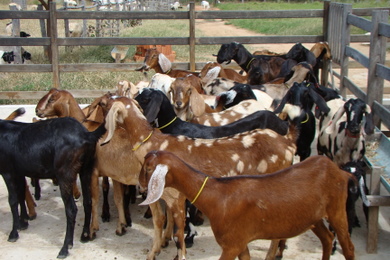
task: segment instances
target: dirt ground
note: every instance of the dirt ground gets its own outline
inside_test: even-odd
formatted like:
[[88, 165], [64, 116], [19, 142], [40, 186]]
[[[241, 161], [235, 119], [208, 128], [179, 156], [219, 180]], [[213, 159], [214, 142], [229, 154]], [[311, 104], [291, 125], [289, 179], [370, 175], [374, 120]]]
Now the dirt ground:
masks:
[[[31, 221], [28, 229], [20, 232], [20, 239], [15, 243], [6, 242], [13, 222], [8, 204], [6, 186], [1, 178], [0, 183], [0, 259], [32, 260], [37, 259], [55, 259], [62, 245], [65, 233], [65, 214], [58, 187], [53, 186], [49, 180], [41, 181], [42, 189], [42, 198], [37, 203], [38, 218]], [[81, 234], [84, 215], [81, 200], [77, 202], [78, 210], [74, 241], [74, 247], [70, 251], [70, 256], [66, 259], [130, 259], [134, 260], [145, 259], [148, 251], [151, 247], [153, 235], [153, 225], [151, 219], [142, 218], [146, 208], [138, 205], [143, 199], [138, 198], [136, 204], [131, 205], [133, 225], [127, 228], [127, 233], [121, 237], [115, 236], [115, 230], [117, 218], [117, 212], [110, 191], [111, 221], [107, 223], [100, 223], [100, 229], [95, 240], [84, 244], [79, 241]], [[352, 236], [356, 251], [356, 259], [367, 260], [375, 260], [390, 259], [390, 210], [385, 207], [381, 207], [379, 220], [380, 224], [377, 254], [367, 254], [365, 249], [367, 231], [366, 224], [359, 201], [357, 211], [362, 227], [354, 229]], [[287, 240], [288, 248], [285, 252], [284, 259], [321, 259], [321, 246], [319, 240], [309, 231], [297, 237]], [[208, 222], [206, 218], [205, 224], [197, 228], [194, 247], [188, 249], [187, 259], [218, 259], [221, 251], [215, 240]], [[253, 35], [253, 32], [225, 25], [223, 21], [198, 21], [196, 27], [214, 36], [224, 36]], [[253, 242], [249, 245], [252, 259], [264, 259], [269, 245], [269, 241], [258, 240]], [[282, 52], [288, 51], [292, 44], [279, 44], [277, 45], [266, 45], [252, 46], [256, 48]], [[162, 260], [175, 258], [176, 250], [173, 241], [168, 247], [163, 249], [158, 258]], [[29, 122], [34, 115], [34, 106], [28, 106], [28, 113], [18, 120]], [[0, 107], [0, 118], [5, 118], [15, 107]], [[344, 259], [339, 247], [332, 259]], [[357, 74], [357, 79], [365, 76]], [[359, 47], [368, 49], [365, 45]]]

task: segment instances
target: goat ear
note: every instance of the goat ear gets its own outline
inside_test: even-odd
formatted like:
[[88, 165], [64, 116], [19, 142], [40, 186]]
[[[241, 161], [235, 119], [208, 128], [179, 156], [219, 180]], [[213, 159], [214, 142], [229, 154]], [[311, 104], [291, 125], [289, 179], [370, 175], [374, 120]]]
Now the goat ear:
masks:
[[281, 113], [284, 107], [291, 95], [291, 91], [288, 91], [284, 96], [280, 102], [278, 106], [274, 111], [275, 115], [276, 114]]
[[157, 201], [162, 195], [164, 190], [165, 184], [165, 177], [168, 172], [168, 165], [158, 164], [155, 169], [148, 184], [148, 187], [147, 198], [141, 203], [138, 205], [148, 205], [153, 203]]
[[99, 104], [101, 100], [101, 98], [99, 98], [95, 99], [88, 107], [88, 110], [86, 116], [87, 119], [95, 110]]
[[328, 125], [325, 131], [327, 134], [331, 134], [335, 132], [337, 132], [337, 128], [338, 124], [337, 123], [341, 118], [345, 112], [345, 110], [344, 106], [343, 106], [338, 109], [338, 110], [334, 115]]
[[148, 106], [144, 111], [144, 114], [148, 122], [151, 123], [156, 119], [158, 114], [160, 111], [161, 106], [163, 99], [163, 93], [160, 94], [162, 95], [154, 95], [150, 102]]
[[[205, 102], [203, 98], [194, 87], [191, 87], [191, 92], [189, 104], [190, 109], [194, 117], [195, 116], [199, 116], [205, 113]], [[192, 117], [186, 119], [190, 120], [192, 119]]]
[[366, 105], [365, 114], [366, 119], [364, 130], [366, 134], [372, 134], [374, 131], [375, 126], [373, 120], [372, 114], [371, 113], [371, 109], [369, 105]]
[[107, 134], [106, 139], [100, 144], [103, 145], [109, 142], [112, 138], [116, 129], [116, 122], [119, 121], [123, 121], [123, 118], [119, 115], [121, 115], [121, 110], [125, 108], [124, 107], [123, 103], [119, 102], [115, 102], [112, 106], [107, 115], [106, 118], [105, 128], [107, 129]]
[[327, 105], [325, 99], [321, 96], [311, 87], [309, 89], [309, 94], [311, 98], [312, 98], [314, 102], [318, 107], [320, 110], [321, 111], [325, 113], [325, 114], [329, 113], [330, 109]]
[[203, 77], [202, 81], [205, 82], [209, 82], [214, 79], [217, 78], [221, 70], [221, 67], [217, 66], [218, 67], [215, 67], [209, 70], [205, 76]]
[[169, 71], [172, 67], [172, 65], [169, 59], [162, 53], [160, 53], [159, 56], [159, 64], [161, 67], [163, 72], [165, 73]]

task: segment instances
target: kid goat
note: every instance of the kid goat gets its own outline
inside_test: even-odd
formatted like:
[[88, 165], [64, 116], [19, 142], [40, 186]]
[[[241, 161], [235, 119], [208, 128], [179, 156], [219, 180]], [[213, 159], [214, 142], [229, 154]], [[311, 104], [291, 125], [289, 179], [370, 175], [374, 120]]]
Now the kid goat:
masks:
[[250, 254], [247, 246], [249, 242], [258, 239], [282, 239], [296, 236], [311, 228], [321, 241], [323, 249], [322, 259], [329, 259], [331, 254], [333, 235], [325, 225], [322, 219], [326, 218], [335, 231], [339, 240], [346, 259], [354, 259], [354, 246], [349, 236], [347, 218], [345, 207], [347, 198], [348, 183], [352, 176], [341, 170], [328, 158], [321, 156], [314, 156], [302, 162], [280, 171], [270, 174], [258, 176], [238, 176], [221, 178], [210, 176], [196, 170], [173, 154], [165, 151], [154, 151], [147, 154], [140, 177], [140, 184], [144, 187], [148, 186], [148, 195], [146, 199], [141, 205], [147, 205], [156, 201], [162, 196], [165, 187], [175, 188], [185, 195], [198, 208], [208, 217], [216, 240], [222, 249], [221, 260], [233, 260], [237, 257], [242, 260], [250, 260]]
[[[25, 176], [36, 178], [57, 178], [65, 208], [67, 224], [64, 243], [57, 258], [65, 258], [68, 254], [68, 249], [73, 246], [74, 229], [76, 220], [77, 207], [72, 196], [72, 190], [73, 184], [79, 172], [83, 195], [83, 203], [85, 215], [84, 224], [81, 241], [88, 241], [90, 233], [91, 203], [90, 187], [92, 170], [94, 163], [96, 142], [106, 132], [103, 123], [95, 132], [89, 132], [78, 122], [72, 118], [60, 118], [40, 121], [35, 123], [25, 123], [0, 120], [0, 171], [6, 184], [9, 194], [9, 202], [13, 218], [13, 227], [8, 239], [9, 242], [14, 242], [19, 238], [18, 229], [26, 229], [28, 225], [28, 217], [24, 200], [26, 183]], [[19, 215], [18, 204], [22, 210]]]

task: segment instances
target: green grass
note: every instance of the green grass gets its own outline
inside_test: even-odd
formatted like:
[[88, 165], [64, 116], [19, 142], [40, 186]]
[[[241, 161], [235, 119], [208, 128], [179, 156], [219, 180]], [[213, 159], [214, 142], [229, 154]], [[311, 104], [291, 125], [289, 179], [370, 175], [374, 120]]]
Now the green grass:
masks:
[[[305, 19], [230, 19], [225, 22], [260, 33], [271, 35], [315, 35], [322, 34], [322, 18], [309, 18]], [[60, 73], [62, 89], [113, 89], [119, 80], [128, 80], [136, 83], [144, 78], [140, 72], [82, 72], [78, 73]], [[121, 36], [128, 37], [188, 37], [189, 31], [189, 22], [184, 20], [144, 20], [142, 26], [130, 27], [121, 27]], [[52, 86], [52, 73], [0, 73], [0, 91], [48, 91]], [[83, 48], [75, 47], [71, 53], [66, 47], [60, 47], [59, 63], [110, 63], [114, 62], [110, 52], [114, 46], [84, 46]], [[298, 3], [253, 1], [244, 3], [224, 1], [216, 6], [222, 10], [277, 10], [300, 9], [323, 9], [323, 2]], [[220, 45], [196, 46], [196, 62], [202, 62], [209, 61], [212, 53], [217, 53]], [[21, 30], [28, 32], [34, 37], [40, 37], [39, 22], [34, 20], [21, 20]], [[48, 62], [43, 53], [43, 47], [26, 46], [25, 48], [32, 53], [34, 64], [47, 64]], [[176, 53], [176, 62], [189, 62], [189, 46], [171, 46]], [[388, 1], [379, 2], [375, 1], [362, 1], [358, 3], [353, 3], [353, 8], [376, 7], [388, 7]], [[132, 57], [135, 52], [136, 46], [130, 46], [126, 63], [133, 62]], [[9, 1], [0, 0], [0, 9], [7, 10]], [[58, 20], [59, 36], [63, 37], [63, 21]], [[25, 100], [21, 101], [0, 100], [0, 104], [5, 104], [25, 102]], [[0, 28], [4, 28], [8, 20], [0, 20]], [[196, 36], [201, 37], [202, 33], [196, 30]], [[36, 0], [27, 2], [29, 4], [36, 4]], [[94, 25], [95, 21], [88, 21]], [[150, 71], [149, 76], [154, 74]], [[200, 1], [196, 1], [198, 6]]]
[[[226, 22], [239, 27], [248, 29], [258, 33], [277, 35], [322, 35], [322, 18], [291, 18], [289, 19], [231, 19]], [[234, 10], [294, 10], [323, 9], [323, 2], [301, 2], [290, 3], [284, 2], [277, 3], [273, 2], [245, 2], [245, 4], [232, 2], [224, 2], [218, 5], [218, 9], [227, 11]], [[369, 0], [367, 1], [361, 1], [357, 3], [350, 1], [334, 1], [340, 3], [351, 3], [354, 8], [390, 7], [387, 0], [378, 1], [374, 0]], [[366, 32], [355, 27], [351, 27], [351, 34], [361, 34]]]

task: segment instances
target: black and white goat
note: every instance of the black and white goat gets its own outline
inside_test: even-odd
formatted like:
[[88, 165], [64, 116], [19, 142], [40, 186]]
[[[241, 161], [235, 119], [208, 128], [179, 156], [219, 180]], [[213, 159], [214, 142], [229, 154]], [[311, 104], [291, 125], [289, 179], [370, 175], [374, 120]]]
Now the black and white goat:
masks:
[[282, 100], [280, 104], [275, 110], [274, 112], [277, 113], [281, 112], [284, 107], [287, 103], [292, 105], [296, 107], [300, 110], [300, 114], [299, 135], [297, 142], [297, 150], [296, 154], [299, 155], [301, 161], [305, 159], [310, 156], [311, 152], [311, 144], [314, 140], [316, 129], [316, 124], [315, 117], [312, 110], [315, 103], [321, 112], [326, 114], [330, 110], [322, 96], [319, 95], [315, 90], [314, 84], [310, 83], [303, 82], [301, 83], [294, 83]]
[[318, 154], [322, 154], [327, 156], [333, 160], [337, 165], [341, 166], [350, 161], [354, 162], [359, 161], [362, 159], [365, 153], [365, 136], [368, 134], [372, 134], [374, 130], [374, 126], [371, 113], [371, 107], [359, 98], [355, 99], [354, 98], [344, 102], [341, 100], [332, 100], [342, 106], [332, 108], [332, 111], [338, 111], [333, 114], [332, 112], [320, 119], [320, 129], [317, 146]]
[[[25, 176], [36, 178], [56, 178], [60, 187], [62, 199], [65, 205], [67, 227], [64, 243], [57, 257], [64, 258], [69, 254], [68, 250], [73, 246], [73, 241], [77, 210], [72, 194], [73, 183], [79, 173], [83, 194], [83, 203], [85, 215], [81, 241], [85, 242], [89, 240], [91, 213], [91, 175], [95, 159], [95, 149], [98, 139], [106, 132], [103, 123], [95, 132], [89, 132], [78, 122], [72, 118], [59, 118], [40, 121], [35, 123], [28, 123], [0, 120], [0, 172], [4, 179], [9, 193], [9, 202], [13, 218], [13, 228], [8, 238], [8, 242], [14, 242], [19, 238], [18, 229], [26, 229], [28, 225], [28, 217], [24, 200], [26, 183]], [[21, 210], [19, 215], [18, 205]]]

